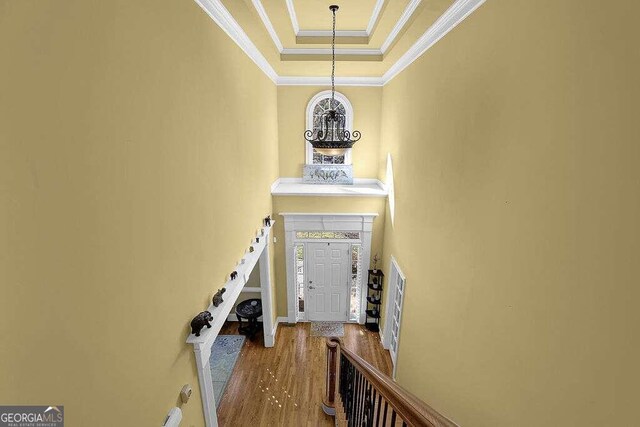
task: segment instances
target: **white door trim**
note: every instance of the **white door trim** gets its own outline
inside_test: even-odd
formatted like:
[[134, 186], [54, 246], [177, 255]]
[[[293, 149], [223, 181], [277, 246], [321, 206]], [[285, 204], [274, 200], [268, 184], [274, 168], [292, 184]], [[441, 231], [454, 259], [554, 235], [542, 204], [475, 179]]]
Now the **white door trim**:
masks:
[[[286, 265], [287, 277], [287, 293], [288, 323], [297, 323], [297, 300], [295, 276], [294, 253], [297, 231], [357, 231], [361, 233], [362, 257], [362, 269], [363, 273], [369, 270], [371, 250], [371, 238], [373, 222], [378, 215], [377, 213], [332, 213], [328, 214], [318, 213], [280, 213], [284, 220]], [[364, 279], [361, 284], [361, 307], [366, 307], [366, 282]], [[364, 324], [365, 318], [363, 309], [359, 319], [359, 324]]]
[[388, 290], [386, 297], [385, 314], [385, 320], [383, 329], [384, 333], [381, 337], [383, 348], [390, 350], [391, 340], [392, 315], [391, 313], [397, 290], [396, 274], [404, 283], [403, 294], [403, 298], [400, 304], [399, 325], [397, 340], [398, 340], [396, 352], [396, 357], [394, 358], [392, 353], [393, 372], [392, 376], [395, 380], [396, 375], [397, 359], [397, 352], [399, 348], [400, 333], [400, 329], [402, 321], [402, 315], [404, 299], [404, 293], [406, 293], [406, 277], [401, 270], [397, 261], [392, 254], [390, 261], [387, 284]]

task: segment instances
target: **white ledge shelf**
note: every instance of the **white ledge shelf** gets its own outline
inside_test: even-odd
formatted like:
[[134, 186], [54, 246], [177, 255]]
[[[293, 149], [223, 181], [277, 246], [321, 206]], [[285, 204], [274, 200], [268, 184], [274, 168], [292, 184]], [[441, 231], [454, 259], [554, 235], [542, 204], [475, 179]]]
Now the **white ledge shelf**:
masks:
[[386, 187], [382, 182], [376, 179], [354, 179], [354, 185], [336, 185], [303, 183], [302, 178], [279, 178], [272, 184], [271, 193], [274, 196], [327, 196], [350, 197], [386, 197], [388, 194]]
[[230, 314], [233, 307], [241, 292], [245, 289], [258, 290], [259, 293], [261, 288], [244, 288], [253, 269], [258, 262], [263, 250], [265, 250], [270, 237], [271, 230], [275, 222], [273, 219], [271, 225], [262, 227], [263, 234], [255, 236], [261, 238], [257, 244], [254, 237], [249, 245], [254, 246], [254, 252], [249, 252], [248, 248], [240, 261], [233, 269], [239, 274], [235, 280], [228, 279], [224, 284], [212, 287], [213, 290], [219, 289], [223, 287], [227, 290], [223, 296], [224, 301], [216, 308], [210, 303], [207, 309], [212, 315], [211, 328], [202, 328], [199, 338], [190, 333], [187, 338], [186, 342], [195, 346], [197, 350], [204, 349], [207, 359], [213, 342]]

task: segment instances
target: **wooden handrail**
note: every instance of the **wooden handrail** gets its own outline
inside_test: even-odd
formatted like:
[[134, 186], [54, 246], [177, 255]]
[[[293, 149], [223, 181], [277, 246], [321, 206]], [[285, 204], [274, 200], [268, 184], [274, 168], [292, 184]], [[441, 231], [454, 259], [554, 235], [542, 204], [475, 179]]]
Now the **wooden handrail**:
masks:
[[329, 407], [335, 407], [335, 399], [339, 385], [336, 379], [339, 378], [338, 369], [339, 355], [344, 356], [384, 399], [407, 425], [412, 426], [445, 427], [459, 427], [455, 423], [439, 413], [414, 395], [398, 385], [393, 380], [356, 354], [343, 346], [341, 340], [335, 336], [327, 339], [328, 370], [327, 377], [327, 391], [324, 404]]

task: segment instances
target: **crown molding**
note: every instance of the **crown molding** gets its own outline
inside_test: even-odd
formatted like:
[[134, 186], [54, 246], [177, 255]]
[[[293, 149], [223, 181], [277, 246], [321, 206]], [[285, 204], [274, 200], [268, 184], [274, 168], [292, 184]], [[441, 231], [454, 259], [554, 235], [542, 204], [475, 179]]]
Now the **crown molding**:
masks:
[[298, 34], [300, 30], [295, 9], [293, 2], [293, 0], [286, 0], [286, 4], [290, 18], [295, 35], [297, 35]]
[[[481, 6], [487, 0], [456, 0], [449, 9], [435, 21], [433, 25], [427, 30], [409, 50], [396, 61], [382, 77], [336, 77], [336, 86], [384, 86], [423, 54], [449, 32]], [[330, 84], [330, 77], [279, 76], [227, 10], [220, 0], [194, 0], [232, 39], [276, 85], [315, 86], [325, 86]], [[381, 50], [373, 49], [341, 49], [343, 55], [355, 55], [359, 54], [372, 55], [379, 55]], [[283, 52], [302, 55], [311, 53], [300, 53], [296, 51], [314, 51], [313, 54], [322, 54], [324, 50], [331, 54], [331, 49], [283, 49]], [[287, 0], [287, 4], [293, 1]]]
[[[300, 30], [293, 0], [286, 0], [287, 8], [294, 31], [296, 37], [323, 37], [328, 35], [332, 35], [332, 32], [327, 30]], [[348, 31], [349, 32], [359, 33], [356, 35], [338, 34], [342, 32], [338, 31], [337, 30], [336, 35], [342, 37], [368, 37], [371, 35], [381, 13], [385, 0], [377, 0], [373, 10], [372, 15], [365, 30], [360, 30]], [[311, 35], [305, 33], [315, 33]]]
[[407, 23], [420, 4], [422, 0], [411, 0], [406, 7], [401, 15], [399, 19], [383, 43], [380, 49], [383, 54], [387, 51], [401, 31]]
[[277, 49], [281, 53], [283, 49], [283, 46], [279, 38], [275, 29], [272, 24], [262, 3], [260, 0], [251, 0], [259, 16], [272, 39]]
[[257, 48], [241, 27], [224, 6], [220, 0], [194, 0], [211, 18], [250, 58], [275, 84], [277, 81], [278, 75], [268, 61]]
[[[380, 48], [370, 52], [366, 49], [360, 49], [345, 52], [338, 48], [337, 55], [377, 55], [382, 57], [391, 46], [420, 4], [422, 0], [410, 0], [400, 17], [387, 37]], [[321, 49], [303, 48], [294, 52], [294, 48], [285, 49], [282, 44], [269, 18], [261, 0], [251, 0], [265, 27], [270, 35], [279, 53], [286, 55], [324, 55], [328, 53]], [[368, 41], [380, 15], [385, 0], [377, 0], [367, 30], [336, 30], [336, 38], [354, 39], [351, 43], [356, 44], [364, 41]], [[329, 38], [333, 36], [332, 30], [300, 30], [295, 11], [293, 0], [287, 0], [287, 6], [294, 31], [297, 40], [308, 38]]]
[[398, 59], [382, 77], [385, 85], [423, 54], [449, 32], [465, 19], [487, 0], [456, 0], [434, 23], [416, 42], [407, 52]]
[[[301, 30], [295, 35], [298, 37], [332, 37], [332, 30]], [[365, 37], [369, 37], [369, 34], [364, 30], [336, 30], [336, 37], [356, 37], [360, 38]]]
[[[294, 76], [279, 76], [276, 83], [280, 86], [331, 86], [331, 81], [330, 77], [316, 77]], [[346, 86], [379, 87], [383, 86], [383, 81], [381, 77], [335, 77], [335, 86]]]
[[365, 30], [368, 36], [371, 36], [376, 25], [385, 2], [385, 0], [377, 0], [371, 17], [366, 30]]
[[[332, 48], [284, 48], [280, 53], [284, 55], [332, 55]], [[335, 55], [349, 55], [370, 56], [368, 55], [377, 56], [381, 56], [382, 52], [378, 49], [364, 48], [335, 48]]]

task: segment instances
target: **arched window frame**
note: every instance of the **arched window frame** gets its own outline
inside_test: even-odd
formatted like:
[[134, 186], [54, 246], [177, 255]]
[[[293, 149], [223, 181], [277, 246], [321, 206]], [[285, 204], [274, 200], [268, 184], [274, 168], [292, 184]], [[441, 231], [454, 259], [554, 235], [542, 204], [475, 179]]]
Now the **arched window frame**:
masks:
[[[316, 105], [322, 100], [326, 98], [331, 98], [331, 90], [325, 90], [315, 95], [309, 102], [307, 106], [306, 117], [306, 125], [305, 129], [313, 129], [313, 113]], [[346, 130], [353, 131], [353, 108], [347, 97], [343, 94], [336, 91], [335, 94], [335, 99], [344, 106], [346, 114]], [[306, 157], [305, 162], [309, 165], [313, 165], [313, 146], [306, 140]], [[352, 149], [348, 149], [345, 154], [345, 165], [352, 165]]]

